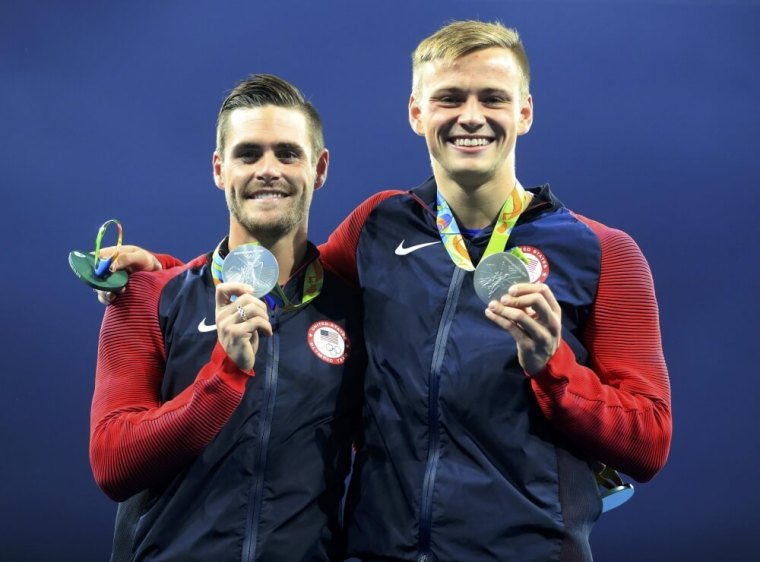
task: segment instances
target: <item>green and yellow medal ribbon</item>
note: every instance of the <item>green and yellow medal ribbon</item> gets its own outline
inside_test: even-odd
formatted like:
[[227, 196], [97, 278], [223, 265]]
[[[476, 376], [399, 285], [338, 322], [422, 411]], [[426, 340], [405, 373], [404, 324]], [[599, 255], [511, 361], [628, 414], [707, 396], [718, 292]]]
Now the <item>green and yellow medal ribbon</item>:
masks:
[[[504, 251], [511, 233], [520, 215], [528, 205], [532, 198], [532, 194], [528, 192], [518, 182], [501, 208], [488, 244], [482, 258]], [[455, 218], [448, 204], [438, 190], [437, 197], [437, 214], [436, 223], [443, 244], [455, 265], [468, 271], [474, 271], [475, 267], [466, 248], [465, 242]], [[528, 262], [519, 248], [513, 248], [510, 252], [523, 261]]]

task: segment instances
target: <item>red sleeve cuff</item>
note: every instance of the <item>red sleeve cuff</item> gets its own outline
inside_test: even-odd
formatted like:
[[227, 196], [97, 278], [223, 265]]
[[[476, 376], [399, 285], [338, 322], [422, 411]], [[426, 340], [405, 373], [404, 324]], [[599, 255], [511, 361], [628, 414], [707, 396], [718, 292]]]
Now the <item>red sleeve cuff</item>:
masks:
[[569, 381], [569, 374], [573, 369], [576, 364], [576, 360], [575, 355], [570, 347], [562, 340], [557, 350], [542, 370], [532, 377], [534, 388], [538, 388], [545, 394], [557, 400], [562, 395]]
[[217, 375], [225, 385], [240, 393], [244, 392], [248, 379], [256, 374], [253, 370], [247, 371], [240, 369], [237, 365], [226, 353], [221, 344], [217, 341], [213, 350], [210, 361], [204, 367], [199, 375], [199, 379], [207, 379]]

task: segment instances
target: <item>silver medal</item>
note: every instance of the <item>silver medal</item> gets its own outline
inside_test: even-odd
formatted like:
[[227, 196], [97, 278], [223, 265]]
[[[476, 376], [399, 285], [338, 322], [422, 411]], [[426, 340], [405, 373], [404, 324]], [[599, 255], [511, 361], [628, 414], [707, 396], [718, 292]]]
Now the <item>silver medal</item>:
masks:
[[473, 282], [476, 293], [486, 305], [493, 300], [497, 300], [503, 296], [513, 284], [531, 282], [528, 270], [522, 261], [511, 253], [505, 252], [490, 255], [480, 261], [474, 273]]
[[269, 250], [257, 244], [245, 244], [237, 247], [228, 254], [224, 260], [222, 267], [222, 274], [225, 282], [236, 282], [250, 284], [254, 289], [254, 294], [258, 297], [262, 297], [270, 292], [277, 282], [279, 275], [279, 268], [275, 257]]

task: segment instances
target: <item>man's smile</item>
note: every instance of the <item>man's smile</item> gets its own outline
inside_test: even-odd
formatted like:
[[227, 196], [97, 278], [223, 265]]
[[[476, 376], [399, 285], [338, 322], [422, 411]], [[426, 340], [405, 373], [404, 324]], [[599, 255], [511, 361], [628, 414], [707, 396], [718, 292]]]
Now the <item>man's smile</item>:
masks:
[[486, 146], [492, 143], [494, 139], [487, 137], [452, 137], [447, 141], [457, 147], [481, 147]]
[[265, 200], [282, 199], [290, 196], [288, 193], [278, 190], [265, 189], [261, 189], [251, 193], [245, 195], [245, 199], [258, 200]]

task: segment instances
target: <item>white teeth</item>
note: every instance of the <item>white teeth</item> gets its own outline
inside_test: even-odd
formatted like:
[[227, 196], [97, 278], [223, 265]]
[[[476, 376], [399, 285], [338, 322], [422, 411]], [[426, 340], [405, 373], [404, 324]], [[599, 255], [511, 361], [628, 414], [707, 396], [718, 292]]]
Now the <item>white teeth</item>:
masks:
[[457, 138], [452, 142], [457, 146], [469, 147], [478, 146], [484, 146], [490, 143], [490, 140], [483, 138]]
[[280, 199], [286, 197], [280, 193], [266, 193], [258, 192], [251, 197], [256, 200], [259, 199]]

